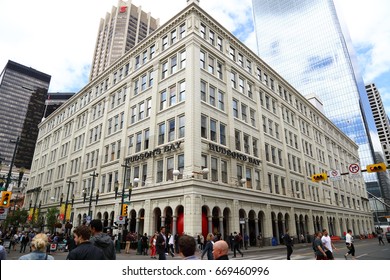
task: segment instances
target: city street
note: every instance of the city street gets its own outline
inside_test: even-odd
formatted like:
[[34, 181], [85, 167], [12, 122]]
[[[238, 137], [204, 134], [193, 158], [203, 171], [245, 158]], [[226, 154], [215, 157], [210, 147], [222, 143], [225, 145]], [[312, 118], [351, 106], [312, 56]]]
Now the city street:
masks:
[[[358, 260], [390, 260], [390, 244], [385, 240], [385, 245], [379, 246], [377, 239], [355, 240], [356, 258]], [[247, 248], [249, 250], [241, 249], [244, 254], [244, 258], [237, 254], [236, 260], [286, 260], [286, 248], [282, 245], [277, 246], [273, 246], [260, 248], [253, 247]], [[306, 243], [302, 244], [294, 244], [294, 251], [291, 258], [293, 260], [314, 260], [314, 255], [311, 243]], [[121, 253], [117, 253], [117, 260], [156, 260], [149, 257], [151, 256], [136, 255], [136, 251], [132, 250], [130, 254], [125, 254], [123, 249]], [[348, 251], [343, 241], [338, 242], [334, 243], [336, 248], [338, 249], [334, 254], [336, 260], [344, 260], [344, 254]], [[16, 251], [12, 251], [8, 256], [7, 260], [17, 260], [22, 254], [19, 253], [18, 246]], [[68, 253], [66, 252], [55, 252], [53, 255], [56, 260], [65, 260]], [[171, 256], [167, 256], [167, 260], [181, 260], [178, 255], [173, 258]], [[233, 252], [229, 251], [229, 259], [233, 258]], [[201, 252], [199, 250], [196, 254], [200, 257]]]

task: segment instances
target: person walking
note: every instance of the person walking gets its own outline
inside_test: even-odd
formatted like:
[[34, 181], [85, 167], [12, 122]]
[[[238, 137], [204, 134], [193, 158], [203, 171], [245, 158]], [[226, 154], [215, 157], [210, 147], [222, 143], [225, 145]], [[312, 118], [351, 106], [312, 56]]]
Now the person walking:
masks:
[[156, 239], [156, 251], [159, 256], [159, 260], [166, 260], [165, 250], [167, 242], [166, 239], [167, 239], [165, 233], [165, 228], [163, 225], [160, 229], [160, 231]]
[[228, 236], [229, 240], [229, 245], [232, 252], [234, 251], [234, 238], [235, 238], [233, 234], [234, 233], [230, 233], [229, 238]]
[[32, 252], [23, 256], [19, 257], [19, 260], [54, 260], [54, 257], [46, 253], [46, 249], [48, 242], [48, 238], [46, 234], [41, 233], [36, 235], [35, 235], [31, 242], [31, 244]]
[[290, 236], [289, 233], [289, 229], [286, 229], [286, 231], [284, 235], [283, 236], [283, 240], [285, 245], [287, 249], [287, 260], [290, 260], [293, 252], [293, 240]]
[[201, 259], [203, 259], [204, 255], [207, 254], [207, 258], [208, 260], [212, 260], [214, 259], [213, 254], [213, 247], [214, 243], [213, 238], [214, 240], [214, 235], [211, 233], [209, 233], [206, 238], [206, 245], [205, 245], [201, 255]]
[[157, 231], [150, 239], [150, 244], [151, 254], [151, 258], [157, 259], [156, 258], [156, 240], [158, 235]]
[[106, 258], [102, 249], [94, 245], [90, 241], [91, 231], [86, 225], [81, 225], [76, 228], [73, 232], [75, 241], [77, 247], [70, 252], [67, 257], [67, 260], [105, 260]]
[[116, 255], [115, 246], [113, 241], [111, 237], [107, 234], [102, 232], [103, 228], [103, 225], [100, 219], [95, 219], [90, 222], [90, 228], [92, 237], [90, 238], [90, 242], [94, 245], [102, 250], [104, 254], [106, 260], [116, 260]]
[[26, 248], [28, 243], [29, 243], [29, 239], [27, 233], [22, 233], [22, 235], [20, 241], [20, 253], [25, 253]]
[[125, 254], [129, 254], [130, 252], [130, 246], [132, 239], [132, 235], [130, 231], [129, 231], [126, 236], [125, 239], [126, 243], [125, 250]]
[[353, 260], [354, 258], [355, 260], [355, 250], [353, 242], [352, 230], [350, 229], [348, 229], [346, 236], [346, 244], [348, 251], [344, 256], [347, 261], [349, 255], [351, 255]]
[[214, 260], [229, 260], [228, 255], [229, 247], [227, 242], [223, 240], [218, 240], [220, 241], [215, 242], [213, 246], [213, 256]]
[[6, 248], [2, 245], [0, 245], [0, 260], [6, 260], [7, 258], [7, 253]]
[[249, 237], [247, 233], [245, 231], [244, 236], [244, 246], [245, 250], [247, 250], [249, 243]]
[[237, 232], [234, 232], [234, 244], [233, 242], [234, 251], [233, 249], [234, 254], [233, 258], [236, 258], [236, 251], [241, 254], [241, 257], [243, 257], [243, 253], [240, 250], [240, 243], [242, 242], [242, 238], [240, 234], [237, 234]]
[[179, 254], [182, 256], [183, 260], [197, 260], [199, 259], [195, 256], [196, 248], [196, 241], [194, 237], [188, 235], [184, 235], [179, 238]]
[[322, 234], [319, 230], [315, 235], [316, 237], [313, 242], [313, 248], [315, 252], [316, 260], [327, 260], [327, 255], [324, 248], [322, 240]]
[[322, 237], [321, 239], [323, 246], [324, 249], [328, 260], [334, 260], [333, 251], [333, 250], [337, 250], [335, 246], [333, 244], [329, 235], [328, 236], [328, 231], [325, 229], [323, 229], [322, 233]]
[[173, 257], [175, 256], [174, 251], [175, 253], [174, 248], [174, 236], [170, 233], [168, 233], [168, 254], [169, 254]]
[[383, 232], [379, 232], [378, 235], [378, 239], [379, 245], [383, 244], [384, 246], [385, 244], [383, 240]]

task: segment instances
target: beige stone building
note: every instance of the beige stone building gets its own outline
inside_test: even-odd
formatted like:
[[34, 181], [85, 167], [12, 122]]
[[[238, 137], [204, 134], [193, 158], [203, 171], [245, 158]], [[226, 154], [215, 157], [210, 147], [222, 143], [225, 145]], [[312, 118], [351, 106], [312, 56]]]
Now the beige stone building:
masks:
[[[79, 225], [89, 216], [103, 220], [105, 227], [112, 226], [121, 214], [121, 202], [128, 203], [128, 187], [132, 187], [128, 211], [126, 229], [140, 233], [152, 233], [164, 225], [173, 233], [204, 234], [208, 232], [221, 233], [224, 238], [234, 231], [248, 233], [252, 244], [256, 243], [256, 237], [260, 232], [268, 245], [274, 236], [277, 240], [287, 227], [294, 237], [327, 227], [331, 235], [341, 236], [349, 227], [357, 234], [372, 230], [372, 216], [369, 208], [363, 179], [343, 175], [340, 181], [311, 182], [311, 175], [336, 169], [346, 172], [349, 164], [358, 162], [358, 146], [348, 138], [314, 106], [226, 29], [199, 7], [196, 1], [190, 1], [187, 7], [119, 59], [41, 124], [28, 189], [43, 188], [40, 192], [30, 192], [27, 196], [39, 195], [42, 215], [49, 207], [59, 207], [62, 194], [75, 197], [70, 217], [74, 225]], [[96, 204], [96, 191], [100, 197]]]

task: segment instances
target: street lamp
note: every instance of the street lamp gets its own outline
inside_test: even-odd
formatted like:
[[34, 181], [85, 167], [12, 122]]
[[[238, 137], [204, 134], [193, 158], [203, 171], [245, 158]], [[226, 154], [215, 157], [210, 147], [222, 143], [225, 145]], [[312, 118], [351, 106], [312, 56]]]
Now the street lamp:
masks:
[[[95, 182], [95, 178], [98, 177], [98, 173], [95, 172], [95, 171], [89, 176], [92, 176], [92, 184], [91, 189], [89, 202], [88, 213], [89, 218], [92, 218], [92, 214], [91, 209], [93, 198], [93, 193]], [[87, 196], [86, 189], [83, 189], [83, 194], [84, 202], [85, 204], [86, 196]], [[99, 195], [99, 190], [97, 190], [96, 195], [96, 204], [97, 206]]]
[[[34, 206], [32, 214], [32, 223], [34, 223], [35, 217], [36, 206], [38, 198], [38, 194], [41, 190], [42, 188], [40, 187], [36, 187], [38, 188], [35, 188], [31, 190], [27, 191], [27, 193], [38, 193], [36, 194], [35, 195], [35, 199]], [[31, 209], [32, 204], [32, 200], [30, 200], [29, 210], [30, 209]], [[39, 204], [39, 210], [41, 206], [41, 200]]]
[[194, 177], [194, 174], [201, 175], [207, 175], [209, 173], [209, 169], [208, 168], [204, 168], [200, 171], [193, 171], [191, 172], [191, 176]]
[[[67, 180], [68, 186], [67, 193], [65, 202], [65, 206], [63, 219], [62, 224], [65, 224], [67, 212], [68, 205], [68, 201], [70, 189], [71, 184], [74, 185], [74, 182], [71, 181], [71, 178], [69, 178], [68, 182]], [[62, 206], [63, 194], [61, 194], [61, 197], [60, 206]], [[72, 205], [73, 207], [74, 197], [74, 193], [72, 196]]]

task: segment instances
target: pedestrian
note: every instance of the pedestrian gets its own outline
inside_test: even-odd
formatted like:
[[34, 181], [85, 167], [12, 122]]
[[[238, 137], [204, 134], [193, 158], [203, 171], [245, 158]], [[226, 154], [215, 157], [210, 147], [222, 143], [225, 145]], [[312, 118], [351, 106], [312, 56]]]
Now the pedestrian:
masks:
[[249, 237], [247, 233], [245, 231], [244, 236], [244, 247], [246, 251], [249, 244]]
[[36, 235], [35, 235], [31, 242], [31, 244], [32, 252], [23, 256], [19, 257], [19, 260], [54, 260], [53, 256], [47, 254], [46, 250], [48, 242], [48, 238], [46, 234], [41, 233]]
[[204, 242], [205, 244], [204, 239], [204, 238], [203, 234], [200, 234], [200, 250], [203, 250], [204, 246]]
[[175, 251], [178, 255], [179, 252], [179, 250], [178, 243], [179, 235], [177, 232], [174, 237]]
[[301, 232], [300, 237], [300, 241], [301, 243], [305, 243], [305, 238], [303, 234]]
[[334, 260], [333, 251], [333, 250], [337, 250], [335, 246], [333, 244], [329, 235], [328, 236], [328, 231], [325, 229], [324, 228], [322, 232], [322, 236], [321, 240], [328, 260]]
[[22, 235], [20, 241], [20, 253], [25, 253], [26, 248], [28, 243], [29, 243], [29, 239], [27, 233], [22, 233]]
[[378, 235], [378, 239], [379, 245], [383, 244], [384, 246], [385, 244], [383, 240], [383, 232], [379, 232]]
[[179, 238], [179, 253], [183, 258], [185, 260], [197, 260], [199, 259], [195, 256], [196, 246], [196, 242], [194, 237], [188, 235], [184, 235]]
[[126, 236], [125, 238], [126, 244], [125, 249], [125, 253], [128, 254], [130, 253], [130, 246], [132, 239], [132, 235], [130, 231], [129, 231]]
[[70, 252], [67, 257], [68, 260], [106, 260], [103, 250], [98, 247], [94, 245], [90, 242], [91, 230], [86, 225], [77, 226], [73, 232], [75, 242], [77, 247]]
[[168, 253], [171, 254], [172, 258], [173, 257], [175, 256], [174, 251], [174, 236], [170, 233], [168, 233]]
[[263, 240], [262, 235], [260, 232], [259, 235], [257, 237], [258, 242], [259, 246], [260, 249], [263, 245]]
[[353, 260], [354, 258], [355, 260], [355, 250], [353, 242], [352, 230], [350, 229], [347, 230], [346, 239], [346, 244], [348, 251], [344, 256], [347, 261], [348, 257], [347, 259], [348, 255], [351, 255]]
[[162, 226], [156, 240], [156, 251], [159, 256], [159, 260], [166, 260], [165, 250], [167, 242], [166, 239], [165, 231], [165, 227], [163, 226]]
[[316, 231], [316, 237], [313, 242], [313, 248], [315, 251], [316, 260], [327, 260], [327, 255], [324, 248], [323, 243], [321, 239], [322, 238], [322, 234], [319, 230], [317, 233]]
[[234, 237], [233, 233], [230, 233], [229, 238], [229, 243], [231, 251], [233, 252], [234, 248]]
[[150, 239], [150, 244], [151, 254], [151, 258], [157, 259], [156, 258], [156, 240], [158, 235], [157, 231]]
[[218, 240], [220, 241], [215, 242], [213, 246], [213, 256], [214, 260], [227, 260], [229, 259], [228, 256], [229, 247], [227, 242], [223, 240]]
[[240, 248], [240, 243], [242, 242], [242, 238], [240, 234], [237, 234], [237, 232], [234, 232], [234, 239], [233, 248], [234, 248], [233, 250], [234, 254], [233, 258], [236, 258], [236, 251], [238, 251], [241, 255], [241, 257], [243, 257], [243, 253], [241, 252], [239, 246]]
[[2, 245], [0, 245], [0, 260], [5, 260], [7, 259], [7, 255], [6, 248]]
[[111, 237], [107, 234], [102, 232], [103, 228], [103, 225], [100, 219], [95, 219], [90, 222], [90, 228], [92, 237], [90, 238], [90, 242], [94, 245], [102, 250], [104, 254], [106, 260], [116, 260], [116, 254], [114, 242], [113, 242]]
[[293, 240], [290, 236], [289, 233], [289, 229], [286, 229], [286, 231], [284, 235], [283, 236], [283, 240], [285, 245], [287, 249], [287, 260], [290, 260], [293, 252]]
[[149, 250], [148, 239], [149, 239], [147, 233], [143, 233], [145, 234], [141, 237], [142, 247], [142, 254], [144, 255], [148, 255], [148, 248]]
[[214, 243], [213, 238], [214, 240], [214, 235], [211, 233], [209, 233], [206, 238], [206, 243], [203, 250], [201, 255], [201, 259], [203, 259], [204, 255], [207, 254], [207, 258], [208, 260], [212, 260], [214, 259], [213, 254], [213, 247]]

